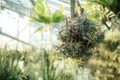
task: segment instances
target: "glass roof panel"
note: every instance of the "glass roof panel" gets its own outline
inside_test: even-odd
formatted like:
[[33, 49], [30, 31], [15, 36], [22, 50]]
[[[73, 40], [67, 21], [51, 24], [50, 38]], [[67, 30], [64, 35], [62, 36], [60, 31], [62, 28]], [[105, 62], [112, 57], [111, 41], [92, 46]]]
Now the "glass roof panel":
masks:
[[[30, 13], [33, 12], [33, 8], [35, 3], [35, 0], [2, 0], [1, 4], [2, 4], [1, 6], [2, 8], [6, 8], [21, 14], [25, 15], [27, 11], [28, 12]], [[70, 5], [69, 4], [70, 0], [46, 0], [51, 10], [54, 11], [58, 9], [62, 6], [64, 5], [65, 7], [65, 12], [64, 13], [68, 15], [69, 13], [70, 15]]]

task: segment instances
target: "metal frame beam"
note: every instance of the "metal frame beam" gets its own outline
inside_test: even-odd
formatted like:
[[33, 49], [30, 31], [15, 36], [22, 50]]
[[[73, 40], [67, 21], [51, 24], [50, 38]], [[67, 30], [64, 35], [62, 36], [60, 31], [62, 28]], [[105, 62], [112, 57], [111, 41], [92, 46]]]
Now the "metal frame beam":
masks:
[[36, 47], [35, 46], [31, 44], [21, 40], [8, 34], [1, 31], [0, 30], [0, 34], [7, 37], [17, 41], [27, 45], [32, 47]]

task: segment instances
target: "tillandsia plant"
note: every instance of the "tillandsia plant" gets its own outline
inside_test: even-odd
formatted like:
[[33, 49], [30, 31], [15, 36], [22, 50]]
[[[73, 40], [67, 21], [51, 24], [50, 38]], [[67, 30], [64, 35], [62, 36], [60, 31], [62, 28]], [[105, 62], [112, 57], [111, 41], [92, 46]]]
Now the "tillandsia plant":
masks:
[[65, 19], [65, 15], [64, 17], [63, 12], [65, 8], [63, 7], [62, 7], [58, 10], [53, 13], [52, 14], [47, 4], [46, 0], [36, 0], [36, 3], [34, 9], [35, 15], [34, 16], [30, 16], [30, 19], [35, 22], [44, 23], [47, 25], [43, 27], [39, 27], [36, 31], [36, 32], [47, 29], [50, 30], [50, 24], [52, 23], [63, 22]]
[[16, 53], [20, 53], [17, 51], [8, 51], [5, 49], [0, 49], [0, 80], [28, 80], [27, 76], [25, 75], [19, 67], [19, 60], [23, 59], [21, 58], [23, 57]]
[[[78, 58], [88, 59], [92, 54], [92, 53], [91, 49], [95, 47], [97, 39], [98, 36], [96, 27], [95, 27], [96, 25], [85, 17], [84, 17], [80, 16], [82, 17], [77, 17], [76, 21], [69, 25], [69, 24], [65, 26], [64, 27], [64, 28], [60, 30], [58, 37], [61, 42], [62, 43], [58, 46], [57, 47], [60, 53], [65, 55], [69, 57]], [[71, 23], [72, 21], [73, 20], [69, 21], [67, 21]]]
[[120, 31], [117, 27], [116, 25], [115, 28], [110, 30], [106, 32], [105, 31], [105, 36], [104, 40], [100, 45], [99, 52], [98, 54], [93, 56], [89, 61], [89, 65], [91, 69], [92, 72], [91, 73], [95, 76], [95, 80], [120, 80], [120, 65], [119, 67], [120, 63]]

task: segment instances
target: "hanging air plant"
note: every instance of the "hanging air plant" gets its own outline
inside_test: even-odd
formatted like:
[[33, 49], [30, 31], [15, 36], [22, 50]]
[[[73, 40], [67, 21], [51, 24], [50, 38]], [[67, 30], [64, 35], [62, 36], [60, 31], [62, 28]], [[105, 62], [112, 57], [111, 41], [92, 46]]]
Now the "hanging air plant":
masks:
[[57, 47], [61, 54], [63, 54], [67, 56], [67, 57], [78, 58], [82, 58], [86, 59], [90, 57], [92, 55], [92, 51], [89, 51], [96, 45], [97, 37], [100, 35], [98, 34], [97, 36], [97, 30], [94, 23], [87, 19], [87, 18], [80, 16], [82, 17], [78, 17], [76, 21], [71, 24], [69, 24], [63, 27], [63, 28], [59, 33], [58, 37], [61, 42], [61, 43], [62, 44]]

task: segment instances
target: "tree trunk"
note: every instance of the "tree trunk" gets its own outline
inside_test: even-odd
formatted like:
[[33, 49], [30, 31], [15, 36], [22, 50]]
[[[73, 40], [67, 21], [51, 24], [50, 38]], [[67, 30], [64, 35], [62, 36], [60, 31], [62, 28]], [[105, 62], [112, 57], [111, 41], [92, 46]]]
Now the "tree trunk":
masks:
[[70, 0], [71, 12], [71, 18], [73, 18], [75, 13], [75, 0]]

